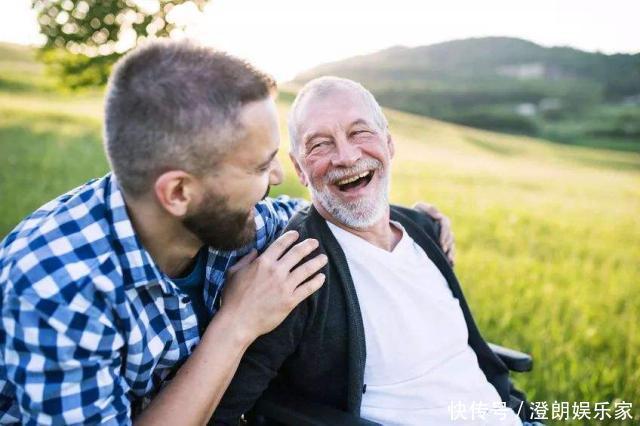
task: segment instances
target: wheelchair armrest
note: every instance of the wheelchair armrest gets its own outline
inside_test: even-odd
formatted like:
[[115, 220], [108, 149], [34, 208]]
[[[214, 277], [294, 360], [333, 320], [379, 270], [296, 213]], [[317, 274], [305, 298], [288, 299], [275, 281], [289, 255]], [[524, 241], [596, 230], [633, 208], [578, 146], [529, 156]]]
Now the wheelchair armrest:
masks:
[[532, 370], [533, 366], [533, 358], [528, 354], [494, 344], [488, 343], [490, 348], [505, 364], [511, 371], [518, 372], [527, 372]]
[[380, 424], [357, 417], [349, 413], [321, 404], [309, 401], [299, 397], [291, 395], [275, 395], [265, 394], [256, 404], [249, 418], [249, 424], [255, 425], [272, 424], [275, 420], [276, 424], [299, 426], [380, 426]]

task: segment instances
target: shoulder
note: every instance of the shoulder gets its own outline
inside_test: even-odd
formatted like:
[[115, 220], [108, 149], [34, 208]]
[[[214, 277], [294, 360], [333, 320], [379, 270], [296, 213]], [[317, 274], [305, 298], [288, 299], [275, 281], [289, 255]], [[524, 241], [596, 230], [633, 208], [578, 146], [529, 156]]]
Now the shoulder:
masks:
[[391, 205], [391, 218], [400, 222], [405, 227], [407, 223], [415, 225], [429, 235], [433, 240], [438, 241], [439, 227], [438, 223], [428, 215], [417, 210], [396, 205]]
[[255, 207], [256, 241], [256, 247], [260, 250], [277, 238], [286, 226], [289, 220], [295, 213], [299, 209], [307, 204], [306, 201], [299, 199], [293, 199], [285, 195], [282, 195], [276, 198], [266, 198], [260, 202]]
[[286, 230], [294, 230], [299, 232], [301, 238], [316, 237], [320, 231], [318, 225], [321, 218], [312, 205], [310, 205], [297, 211], [289, 221]]
[[288, 221], [293, 214], [299, 209], [308, 205], [308, 204], [304, 199], [292, 198], [286, 195], [281, 195], [275, 198], [269, 197], [262, 200], [255, 206], [257, 214], [265, 218], [274, 218]]
[[72, 299], [74, 291], [74, 286], [93, 281], [96, 275], [108, 275], [116, 268], [109, 236], [110, 232], [106, 218], [108, 213], [104, 201], [104, 191], [105, 177], [88, 183], [69, 192], [46, 204], [23, 220], [0, 244], [0, 282], [7, 283], [17, 295], [30, 294], [49, 297], [57, 293]]

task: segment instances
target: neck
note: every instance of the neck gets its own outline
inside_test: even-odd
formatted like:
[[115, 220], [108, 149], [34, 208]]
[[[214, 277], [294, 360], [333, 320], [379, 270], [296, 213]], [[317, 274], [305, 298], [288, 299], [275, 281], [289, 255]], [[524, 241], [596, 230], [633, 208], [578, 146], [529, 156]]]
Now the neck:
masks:
[[402, 236], [402, 232], [390, 224], [390, 210], [387, 208], [382, 218], [370, 226], [363, 228], [353, 228], [337, 220], [322, 207], [320, 203], [314, 203], [314, 206], [323, 218], [335, 225], [349, 232], [386, 251], [391, 251], [396, 247]]
[[135, 200], [125, 196], [125, 202], [132, 225], [143, 246], [149, 253], [160, 270], [168, 276], [172, 278], [181, 276], [191, 263], [203, 244], [178, 221], [166, 213], [155, 203], [151, 200]]

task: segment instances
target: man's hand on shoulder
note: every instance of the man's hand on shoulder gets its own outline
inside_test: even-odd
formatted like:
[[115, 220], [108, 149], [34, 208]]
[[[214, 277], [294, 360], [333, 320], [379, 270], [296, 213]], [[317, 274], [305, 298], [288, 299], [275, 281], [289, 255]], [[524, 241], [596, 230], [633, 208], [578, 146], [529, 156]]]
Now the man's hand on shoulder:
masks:
[[444, 215], [433, 205], [423, 202], [419, 202], [414, 204], [413, 208], [428, 215], [440, 224], [440, 228], [439, 243], [443, 251], [446, 255], [451, 266], [453, 266], [455, 261], [455, 242], [450, 219]]
[[326, 255], [319, 255], [301, 264], [299, 263], [317, 248], [318, 241], [310, 239], [295, 244], [300, 235], [295, 231], [288, 231], [281, 236], [258, 257], [255, 250], [244, 257], [229, 270], [229, 276], [223, 293], [222, 306], [207, 328], [197, 348], [178, 371], [173, 379], [153, 400], [137, 420], [139, 424], [157, 425], [162, 424], [203, 424], [208, 421], [231, 380], [245, 350], [257, 337], [270, 331], [280, 324], [298, 304], [321, 287], [325, 279], [324, 274], [316, 274], [327, 262]]
[[326, 278], [322, 273], [316, 274], [327, 262], [327, 255], [321, 254], [295, 267], [318, 247], [318, 240], [307, 239], [294, 245], [300, 235], [295, 231], [288, 231], [281, 236], [258, 257], [254, 251], [243, 258], [229, 270], [229, 277], [223, 293], [222, 310], [229, 310], [236, 313], [238, 322], [242, 322], [243, 330], [253, 339], [272, 330], [284, 320], [287, 316], [300, 302], [320, 288]]

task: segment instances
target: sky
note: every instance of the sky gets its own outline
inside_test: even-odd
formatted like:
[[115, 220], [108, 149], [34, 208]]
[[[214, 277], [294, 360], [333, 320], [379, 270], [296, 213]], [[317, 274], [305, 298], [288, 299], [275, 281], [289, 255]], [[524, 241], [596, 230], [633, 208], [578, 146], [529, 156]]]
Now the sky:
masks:
[[[211, 0], [202, 14], [192, 13], [187, 5], [176, 17], [186, 24], [188, 36], [246, 59], [273, 75], [281, 82], [292, 79], [296, 74], [318, 64], [369, 53], [395, 45], [416, 46], [469, 37], [509, 36], [527, 39], [545, 46], [569, 46], [584, 50], [608, 53], [640, 53], [640, 0], [443, 0], [439, 1], [423, 0], [332, 0], [314, 1], [292, 0]], [[30, 0], [3, 0], [3, 8], [0, 14], [0, 40], [26, 44], [39, 44], [41, 40]], [[139, 3], [149, 3], [155, 0], [135, 0]]]

